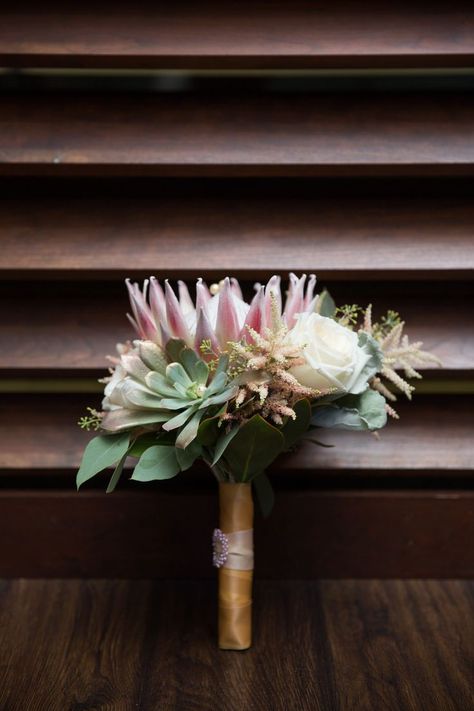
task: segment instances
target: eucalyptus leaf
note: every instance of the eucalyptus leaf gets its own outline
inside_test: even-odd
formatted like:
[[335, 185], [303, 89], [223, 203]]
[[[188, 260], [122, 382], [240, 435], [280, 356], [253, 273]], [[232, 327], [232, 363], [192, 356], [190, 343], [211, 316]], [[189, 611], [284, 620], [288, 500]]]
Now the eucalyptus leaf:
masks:
[[76, 479], [77, 488], [79, 489], [81, 485], [104, 469], [117, 463], [124, 455], [128, 449], [130, 438], [130, 433], [121, 433], [112, 435], [103, 435], [96, 437], [89, 442], [84, 452], [81, 464]]
[[285, 439], [285, 449], [289, 449], [296, 444], [307, 430], [309, 426], [311, 417], [311, 404], [307, 398], [303, 398], [296, 403], [293, 407], [296, 414], [296, 419], [288, 418], [285, 424], [281, 429], [281, 431]]
[[117, 464], [113, 473], [110, 480], [105, 493], [112, 493], [115, 489], [123, 472], [123, 468], [129, 452], [127, 451]]
[[194, 463], [202, 454], [202, 448], [195, 438], [185, 449], [176, 448], [176, 455], [181, 471], [184, 471], [190, 468]]
[[319, 295], [316, 304], [315, 311], [324, 317], [333, 318], [336, 311], [336, 305], [328, 290], [324, 289]]
[[234, 426], [231, 430], [227, 432], [223, 432], [217, 441], [214, 452], [214, 458], [212, 462], [212, 467], [216, 464], [224, 453], [227, 447], [235, 436], [237, 435], [239, 428], [238, 426]]
[[285, 447], [285, 439], [281, 431], [256, 414], [244, 424], [240, 426], [236, 435], [229, 444], [225, 452], [224, 458], [237, 481], [244, 482], [249, 481], [255, 476], [262, 472], [266, 467], [272, 463]]
[[180, 466], [177, 459], [175, 447], [171, 446], [161, 445], [157, 445], [149, 448], [144, 452], [135, 468], [131, 478], [134, 480], [144, 482], [155, 480], [163, 480], [173, 478], [180, 470]]
[[158, 440], [159, 432], [150, 432], [144, 434], [137, 438], [128, 451], [128, 455], [133, 457], [138, 458], [150, 447], [159, 444]]
[[265, 472], [261, 472], [252, 481], [255, 491], [257, 500], [259, 504], [262, 514], [266, 519], [272, 511], [274, 505], [275, 497], [273, 488], [269, 479]]
[[375, 430], [384, 427], [387, 421], [386, 402], [384, 397], [376, 391], [369, 389], [359, 395], [347, 395], [334, 402], [324, 406], [315, 408], [311, 420], [313, 426], [328, 428], [351, 430]]
[[210, 447], [215, 443], [218, 438], [220, 433], [219, 422], [219, 415], [214, 415], [216, 416], [206, 418], [202, 420], [198, 429], [197, 439], [203, 446]]

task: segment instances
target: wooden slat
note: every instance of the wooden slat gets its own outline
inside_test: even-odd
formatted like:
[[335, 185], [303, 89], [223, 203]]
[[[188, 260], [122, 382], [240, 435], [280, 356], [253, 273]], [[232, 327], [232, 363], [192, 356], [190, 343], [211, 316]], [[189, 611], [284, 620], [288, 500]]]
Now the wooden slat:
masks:
[[222, 709], [327, 711], [352, 708], [353, 700], [365, 711], [425, 711], [466, 711], [472, 707], [472, 601], [474, 585], [473, 581], [258, 581], [255, 586], [253, 647], [243, 655], [223, 653], [216, 647], [217, 632], [215, 583], [210, 581], [48, 580], [15, 580], [2, 582], [0, 622], [0, 655], [3, 660], [0, 706], [7, 711], [42, 709], [61, 711], [87, 706], [92, 709]]
[[466, 278], [474, 273], [474, 206], [469, 198], [436, 196], [374, 196], [327, 195], [316, 185], [312, 195], [270, 195], [260, 187], [251, 195], [230, 191], [224, 195], [163, 195], [158, 187], [156, 197], [128, 197], [26, 198], [20, 185], [21, 198], [0, 200], [0, 271], [7, 277], [87, 276], [91, 278], [125, 276], [133, 265], [134, 272], [148, 276], [151, 272], [170, 277], [191, 278], [206, 272], [219, 276], [232, 266], [232, 273], [249, 278], [258, 272], [306, 271], [315, 268], [320, 278]]
[[0, 17], [0, 62], [5, 66], [24, 66], [168, 68], [242, 68], [429, 67], [471, 66], [474, 53], [474, 14], [471, 7], [452, 8], [436, 3], [422, 8], [400, 5], [384, 6], [365, 2], [356, 6], [348, 2], [328, 3], [296, 2], [292, 3], [201, 3], [198, 8], [192, 3], [173, 5], [158, 3], [144, 5], [115, 3], [112, 9], [84, 3], [74, 9], [74, 13], [65, 12], [64, 6], [49, 2], [16, 10], [2, 10]]
[[[335, 446], [329, 449], [306, 443], [295, 453], [279, 459], [272, 468], [280, 481], [286, 481], [295, 472], [306, 474], [305, 481], [314, 486], [318, 486], [318, 476], [325, 472], [342, 475], [366, 473], [384, 475], [469, 476], [474, 474], [474, 460], [472, 456], [472, 435], [474, 431], [474, 415], [471, 396], [419, 396], [411, 403], [401, 400], [397, 405], [401, 417], [400, 421], [390, 421], [378, 439], [367, 433], [319, 430], [318, 436], [321, 441]], [[25, 475], [37, 475], [37, 482], [40, 487], [42, 473], [63, 472], [67, 474], [66, 485], [71, 485], [90, 434], [83, 432], [76, 424], [87, 405], [100, 407], [101, 394], [48, 396], [38, 395], [3, 395], [0, 416], [0, 430], [4, 433], [0, 457], [0, 471]], [[208, 472], [198, 480], [204, 484], [212, 482]], [[195, 481], [194, 474], [183, 485]]]
[[[474, 577], [474, 551], [466, 542], [472, 540], [474, 533], [474, 493], [465, 491], [312, 491], [301, 488], [290, 492], [278, 492], [274, 510], [268, 520], [256, 520], [257, 574], [261, 578], [368, 577]], [[0, 536], [2, 541], [14, 541], [16, 545], [4, 545], [0, 551], [0, 574], [5, 577], [123, 577], [198, 578], [210, 576], [210, 534], [217, 521], [217, 491], [197, 492], [190, 488], [173, 493], [165, 491], [116, 492], [110, 496], [101, 492], [5, 491], [0, 492]]]
[[[17, 282], [1, 286], [0, 293], [8, 307], [3, 314], [1, 339], [6, 345], [0, 349], [0, 373], [40, 373], [44, 375], [51, 371], [80, 374], [103, 372], [107, 364], [104, 356], [115, 353], [115, 344], [135, 336], [124, 315], [129, 309], [124, 285], [116, 283], [73, 283], [68, 285], [60, 283], [21, 285]], [[338, 303], [374, 304], [376, 317], [390, 308], [400, 311], [407, 324], [407, 333], [417, 340], [422, 340], [427, 348], [432, 350], [443, 360], [443, 368], [426, 368], [438, 378], [448, 375], [462, 376], [471, 374], [474, 366], [474, 314], [470, 306], [473, 296], [473, 283], [452, 284], [449, 289], [428, 283], [421, 287], [416, 284], [385, 284], [383, 288], [377, 282], [370, 285], [330, 284], [331, 291]], [[316, 253], [314, 263], [307, 262], [308, 271], [318, 267]], [[195, 252], [190, 252], [188, 265], [193, 263]]]
[[0, 107], [0, 175], [138, 175], [219, 176], [440, 175], [472, 174], [474, 166], [474, 143], [472, 139], [474, 100], [470, 94], [432, 94], [260, 95], [233, 93], [228, 94], [168, 95], [32, 95], [5, 96]]

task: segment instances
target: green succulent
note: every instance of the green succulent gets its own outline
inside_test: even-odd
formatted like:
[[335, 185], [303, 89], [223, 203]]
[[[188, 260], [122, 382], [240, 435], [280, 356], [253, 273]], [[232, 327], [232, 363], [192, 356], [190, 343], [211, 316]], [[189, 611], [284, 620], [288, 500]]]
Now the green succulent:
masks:
[[200, 422], [209, 407], [222, 405], [235, 395], [237, 391], [237, 386], [228, 380], [227, 370], [228, 360], [226, 356], [221, 356], [211, 382], [209, 383], [209, 368], [206, 362], [200, 359], [194, 351], [183, 346], [179, 351], [177, 360], [167, 365], [164, 373], [150, 372], [145, 379], [148, 387], [162, 398], [160, 402], [160, 409], [176, 412], [176, 415], [163, 424], [163, 429], [169, 432], [182, 427], [176, 440], [176, 446], [180, 448], [186, 448], [196, 437]]
[[122, 356], [121, 365], [127, 374], [115, 384], [109, 397], [109, 404], [114, 406], [105, 416], [102, 422], [103, 429], [118, 432], [136, 426], [161, 423], [164, 431], [180, 430], [176, 439], [176, 447], [184, 449], [195, 439], [201, 419], [211, 407], [222, 405], [237, 393], [237, 385], [229, 381], [227, 372], [228, 358], [222, 355], [209, 383], [210, 372], [207, 363], [181, 341], [173, 340], [168, 343], [166, 351], [168, 359], [161, 357], [157, 346], [149, 342], [141, 344], [139, 352]]

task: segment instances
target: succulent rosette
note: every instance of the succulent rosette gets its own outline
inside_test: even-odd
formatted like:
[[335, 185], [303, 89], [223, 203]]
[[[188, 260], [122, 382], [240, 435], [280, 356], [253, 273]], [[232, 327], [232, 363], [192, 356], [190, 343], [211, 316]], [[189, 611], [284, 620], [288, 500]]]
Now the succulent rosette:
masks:
[[131, 311], [128, 317], [138, 338], [118, 346], [106, 379], [101, 411], [93, 410], [78, 423], [84, 428], [101, 430], [87, 445], [77, 477], [78, 487], [108, 467], [114, 467], [106, 492], [112, 492], [121, 478], [126, 461], [135, 462], [131, 479], [141, 482], [174, 477], [200, 459], [208, 465], [219, 482], [221, 526], [214, 534], [214, 563], [219, 569], [219, 646], [226, 649], [244, 649], [251, 645], [251, 593], [253, 562], [251, 483], [265, 515], [272, 509], [273, 492], [265, 471], [282, 452], [290, 450], [306, 437], [312, 439], [313, 431], [323, 428], [375, 431], [385, 426], [388, 415], [398, 418], [392, 404], [398, 389], [410, 398], [414, 387], [405, 378], [421, 377], [414, 367], [437, 359], [421, 349], [422, 343], [410, 343], [398, 314], [392, 311], [374, 324], [370, 305], [364, 310], [353, 304], [337, 308], [327, 291], [315, 295], [316, 277], [290, 274], [288, 292], [283, 295], [279, 276], [273, 276], [266, 285], [256, 284], [254, 296], [246, 302], [237, 279], [226, 278], [209, 287], [199, 278], [193, 299], [184, 282], [178, 282], [177, 293], [166, 280], [163, 287], [153, 276], [141, 286], [127, 280]]

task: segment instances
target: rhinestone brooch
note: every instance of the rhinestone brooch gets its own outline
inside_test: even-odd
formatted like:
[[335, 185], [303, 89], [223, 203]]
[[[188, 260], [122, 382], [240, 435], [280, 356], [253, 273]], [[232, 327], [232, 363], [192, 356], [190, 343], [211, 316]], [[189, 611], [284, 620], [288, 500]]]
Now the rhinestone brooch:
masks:
[[212, 539], [213, 553], [212, 561], [214, 566], [218, 568], [222, 567], [225, 563], [227, 559], [229, 551], [229, 542], [228, 538], [220, 529], [216, 528], [213, 533]]

